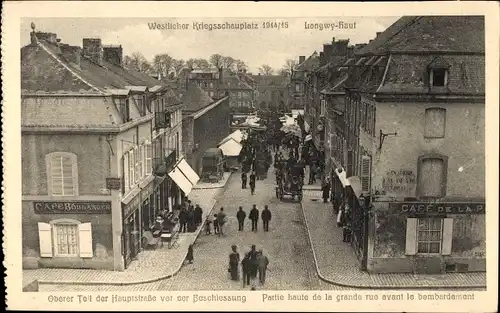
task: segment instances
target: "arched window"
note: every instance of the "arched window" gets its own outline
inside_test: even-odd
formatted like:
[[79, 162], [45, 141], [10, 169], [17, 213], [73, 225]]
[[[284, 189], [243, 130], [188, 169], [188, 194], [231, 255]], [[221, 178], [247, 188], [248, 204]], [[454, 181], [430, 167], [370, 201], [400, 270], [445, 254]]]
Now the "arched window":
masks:
[[78, 183], [78, 172], [77, 157], [75, 154], [67, 152], [54, 152], [46, 155], [46, 168], [48, 183], [48, 194], [54, 196], [78, 196], [79, 192]]

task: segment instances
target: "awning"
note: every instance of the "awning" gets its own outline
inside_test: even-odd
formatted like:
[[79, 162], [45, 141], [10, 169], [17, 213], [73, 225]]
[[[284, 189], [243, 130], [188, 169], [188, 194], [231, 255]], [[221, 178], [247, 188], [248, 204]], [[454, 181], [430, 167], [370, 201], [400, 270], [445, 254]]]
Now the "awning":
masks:
[[336, 168], [335, 171], [336, 174], [344, 188], [350, 184], [348, 178], [347, 180], [346, 171], [341, 168]]
[[312, 140], [312, 136], [313, 135], [310, 134], [306, 135], [306, 136], [304, 140], [306, 142]]
[[362, 188], [361, 183], [359, 177], [355, 176], [352, 176], [347, 179], [353, 191], [357, 198], [361, 198], [360, 197], [362, 194]]
[[239, 156], [240, 153], [242, 149], [242, 145], [232, 138], [229, 138], [220, 144], [219, 147], [222, 151], [225, 156]]
[[307, 133], [308, 132], [310, 131], [310, 127], [308, 123], [306, 122], [308, 121], [304, 121], [304, 129]]
[[200, 178], [192, 168], [191, 168], [184, 158], [180, 160], [168, 175], [182, 190], [186, 196], [190, 193], [194, 185], [196, 185]]

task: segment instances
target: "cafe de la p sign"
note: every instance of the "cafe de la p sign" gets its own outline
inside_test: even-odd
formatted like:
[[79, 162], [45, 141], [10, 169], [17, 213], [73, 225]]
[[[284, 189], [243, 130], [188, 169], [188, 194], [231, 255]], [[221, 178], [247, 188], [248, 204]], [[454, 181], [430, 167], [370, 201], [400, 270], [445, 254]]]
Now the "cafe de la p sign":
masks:
[[367, 268], [369, 272], [380, 273], [414, 273], [431, 274], [451, 272], [462, 272], [485, 271], [486, 246], [485, 241], [485, 202], [454, 202], [442, 203], [408, 202], [389, 202], [383, 204], [379, 203], [373, 210], [369, 231], [368, 256]]

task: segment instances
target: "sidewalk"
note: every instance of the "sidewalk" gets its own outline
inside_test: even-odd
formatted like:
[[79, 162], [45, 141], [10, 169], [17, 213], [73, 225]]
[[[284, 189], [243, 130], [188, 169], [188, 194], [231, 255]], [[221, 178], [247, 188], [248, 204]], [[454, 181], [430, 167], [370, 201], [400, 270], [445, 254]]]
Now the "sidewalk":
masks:
[[305, 176], [303, 188], [301, 189], [306, 190], [321, 190], [321, 181], [320, 179], [316, 179], [316, 181], [314, 184], [310, 185], [308, 184], [309, 180], [309, 175], [310, 169], [309, 171], [309, 166], [306, 166], [304, 172], [305, 172]]
[[342, 242], [342, 229], [336, 226], [336, 217], [330, 204], [323, 204], [316, 191], [305, 191], [302, 203], [302, 208], [310, 241], [312, 247], [318, 275], [322, 280], [332, 284], [348, 287], [370, 289], [453, 289], [486, 288], [486, 273], [454, 273], [439, 275], [416, 275], [412, 273], [390, 274], [369, 274], [360, 270], [358, 261], [353, 249], [348, 243]]
[[[188, 247], [191, 244], [196, 240], [203, 227], [199, 227], [194, 233], [179, 233], [178, 245], [168, 249], [166, 243], [155, 250], [145, 250], [140, 253], [136, 260], [132, 261], [128, 268], [122, 272], [103, 270], [46, 268], [31, 270], [23, 270], [23, 288], [36, 280], [40, 284], [64, 284], [87, 285], [129, 285], [153, 282], [163, 279], [169, 278], [176, 274], [181, 268], [184, 262]], [[211, 213], [217, 198], [224, 189], [230, 175], [225, 175], [223, 183], [218, 188], [202, 189], [193, 189], [188, 198], [195, 204], [199, 204], [204, 209], [202, 225]]]
[[209, 189], [220, 188], [224, 187], [226, 184], [231, 174], [230, 172], [225, 172], [223, 175], [223, 179], [218, 182], [214, 183], [204, 182], [200, 180], [193, 188], [193, 190]]

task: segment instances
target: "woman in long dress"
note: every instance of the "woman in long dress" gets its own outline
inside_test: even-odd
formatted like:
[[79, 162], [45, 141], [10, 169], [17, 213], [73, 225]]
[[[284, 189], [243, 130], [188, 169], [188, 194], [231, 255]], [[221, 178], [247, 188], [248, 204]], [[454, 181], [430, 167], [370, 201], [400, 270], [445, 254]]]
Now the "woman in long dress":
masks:
[[231, 279], [237, 281], [235, 280], [239, 280], [238, 263], [239, 265], [240, 260], [240, 256], [238, 252], [237, 253], [237, 249], [236, 245], [231, 246], [233, 252], [229, 255], [229, 270], [231, 275]]

